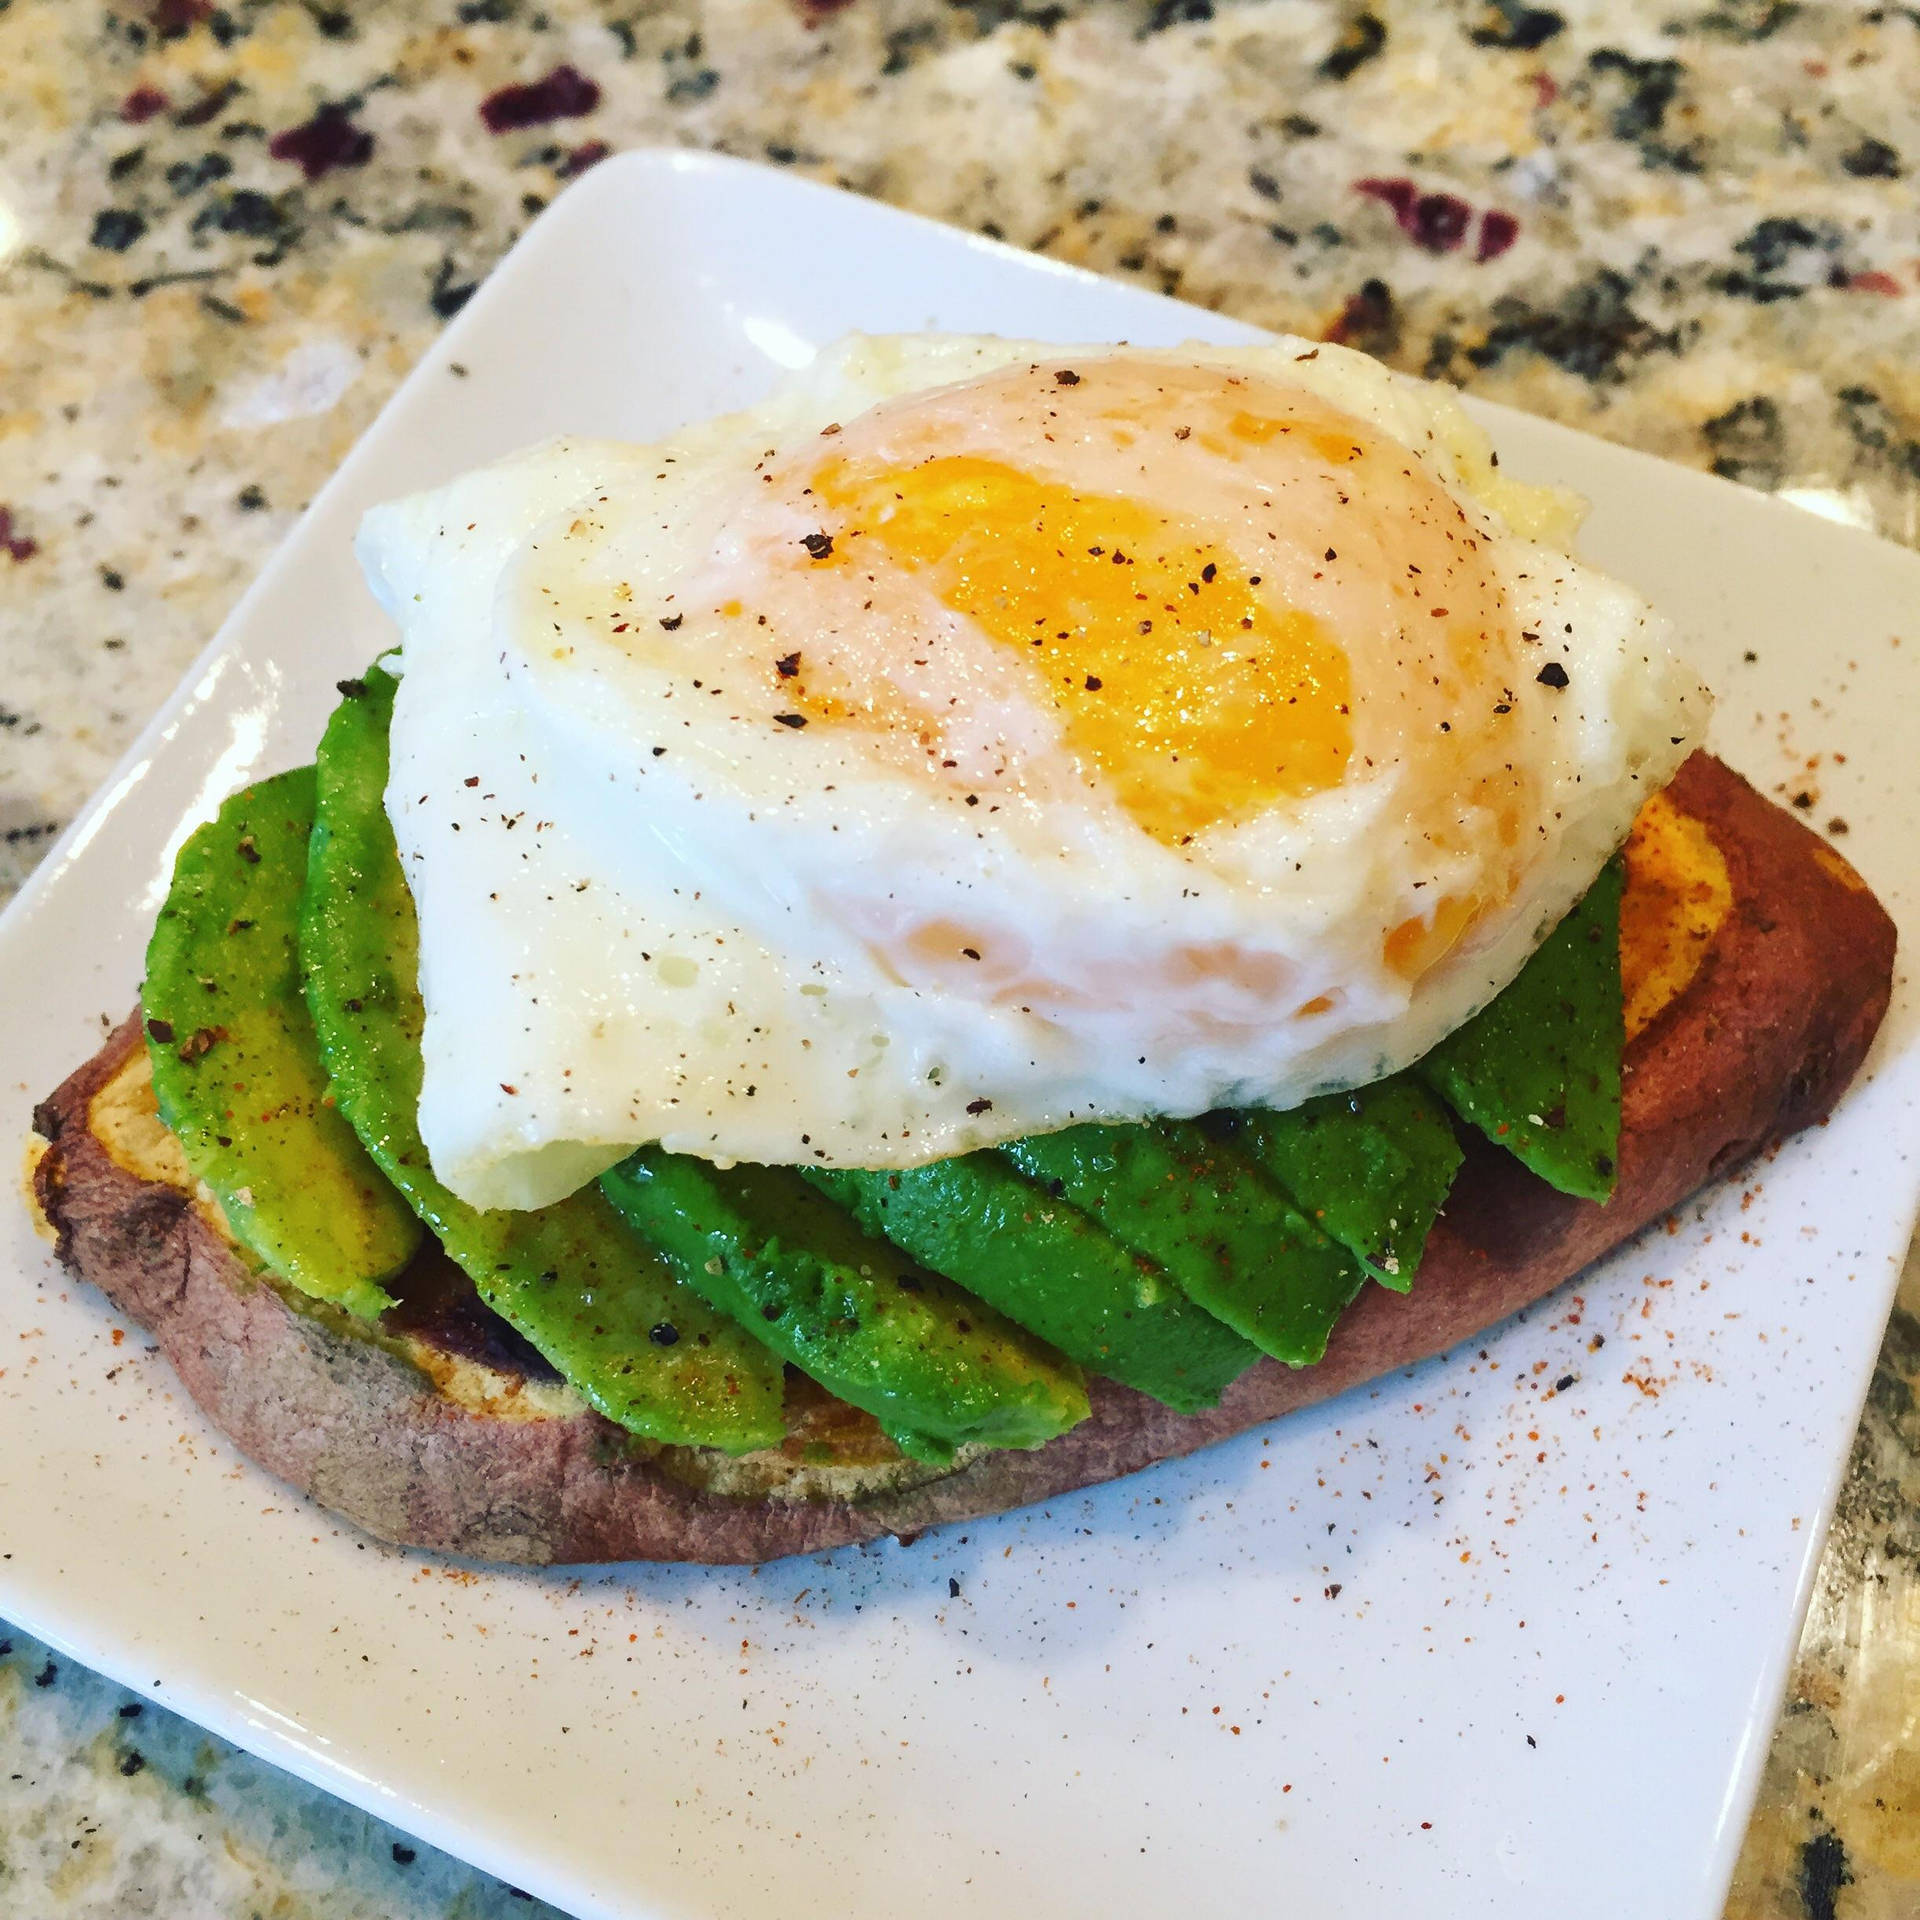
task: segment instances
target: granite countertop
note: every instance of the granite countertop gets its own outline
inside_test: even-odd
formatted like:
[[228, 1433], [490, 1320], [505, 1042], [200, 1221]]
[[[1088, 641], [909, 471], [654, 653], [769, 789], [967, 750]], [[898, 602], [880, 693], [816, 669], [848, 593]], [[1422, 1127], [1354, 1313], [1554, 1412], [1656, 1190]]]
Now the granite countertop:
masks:
[[[1920, 9], [1855, 0], [1372, 0], [386, 0], [0, 0], [0, 898], [31, 870], [444, 320], [543, 205], [613, 149], [671, 142], [750, 155], [1258, 322], [1327, 337], [1920, 545]], [[487, 1915], [540, 1909], [0, 1630], [0, 1906], [34, 1915]], [[1920, 1266], [1912, 1267], [1890, 1329], [1729, 1909], [1740, 1920], [1894, 1920], [1920, 1907]]]

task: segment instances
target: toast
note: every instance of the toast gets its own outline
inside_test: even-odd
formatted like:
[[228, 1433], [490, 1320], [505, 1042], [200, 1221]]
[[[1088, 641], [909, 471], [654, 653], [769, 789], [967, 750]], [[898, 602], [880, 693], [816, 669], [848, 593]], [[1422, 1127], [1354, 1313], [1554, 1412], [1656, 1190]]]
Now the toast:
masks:
[[[1539, 1298], [1761, 1148], [1824, 1117], [1860, 1067], [1889, 1000], [1896, 931], [1864, 882], [1828, 845], [1707, 754], [1693, 755], [1666, 794], [1724, 862], [1725, 896], [1709, 919], [1667, 929], [1684, 962], [1629, 968], [1629, 1026], [1617, 1192], [1604, 1206], [1560, 1194], [1476, 1137], [1409, 1296], [1370, 1285], [1339, 1322], [1322, 1362], [1296, 1371], [1262, 1360], [1207, 1411], [1184, 1416], [1108, 1380], [1091, 1381], [1092, 1418], [1033, 1452], [963, 1452], [949, 1469], [902, 1460], [869, 1420], [796, 1379], [788, 1394], [789, 1437], [781, 1449], [741, 1460], [640, 1442], [587, 1408], [432, 1246], [391, 1289], [398, 1300], [373, 1333], [278, 1285], [241, 1255], [156, 1116], [138, 1013], [36, 1110], [35, 1197], [66, 1265], [149, 1331], [205, 1414], [255, 1461], [380, 1539], [496, 1561], [535, 1564], [645, 1559], [752, 1564], [976, 1518], [1130, 1474], [1453, 1347]], [[1665, 966], [1673, 977], [1651, 996], [1635, 993]]]

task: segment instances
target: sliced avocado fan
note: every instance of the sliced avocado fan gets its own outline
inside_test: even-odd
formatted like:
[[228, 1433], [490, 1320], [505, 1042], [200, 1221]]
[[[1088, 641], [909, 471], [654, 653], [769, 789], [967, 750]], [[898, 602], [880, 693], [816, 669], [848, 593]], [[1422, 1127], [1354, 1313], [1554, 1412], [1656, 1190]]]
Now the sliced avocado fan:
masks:
[[[1617, 1156], [1621, 1048], [1617, 862], [1496, 1001], [1406, 1074], [1281, 1113], [1248, 1111], [1136, 1126], [1081, 1126], [905, 1172], [714, 1167], [647, 1147], [580, 1194], [540, 1212], [475, 1211], [434, 1177], [418, 1129], [422, 1025], [415, 914], [384, 807], [394, 680], [378, 668], [344, 688], [314, 768], [247, 790], [186, 847], [150, 956], [146, 1009], [163, 1115], [257, 1257], [307, 1291], [370, 1315], [389, 1303], [379, 1282], [406, 1264], [425, 1221], [481, 1293], [606, 1416], [653, 1441], [747, 1451], [781, 1441], [783, 1361], [870, 1413], [912, 1458], [944, 1462], [959, 1446], [1037, 1447], [1087, 1416], [1081, 1365], [1188, 1412], [1206, 1407], [1261, 1354], [1312, 1365], [1365, 1276], [1404, 1292], [1461, 1160], [1448, 1106], [1564, 1192], [1606, 1198]], [[223, 1087], [271, 1091], [241, 1115]]]

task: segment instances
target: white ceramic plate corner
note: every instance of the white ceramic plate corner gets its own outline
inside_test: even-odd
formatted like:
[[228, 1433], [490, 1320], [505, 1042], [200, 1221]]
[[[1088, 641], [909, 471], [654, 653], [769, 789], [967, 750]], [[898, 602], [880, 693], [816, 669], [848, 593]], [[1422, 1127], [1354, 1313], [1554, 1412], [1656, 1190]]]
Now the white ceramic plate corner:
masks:
[[[61, 1276], [16, 1209], [0, 1219], [0, 1613], [284, 1766], [583, 1916], [665, 1916], [1102, 1915], [1191, 1908], [1342, 1915], [1716, 1916], [1919, 1194], [1920, 1021], [1904, 978], [1869, 1076], [1827, 1126], [1481, 1343], [1195, 1459], [1040, 1509], [894, 1546], [737, 1572], [635, 1567], [555, 1577], [477, 1571], [368, 1544], [239, 1460], [97, 1298]], [[1073, 340], [1251, 339], [1238, 325], [749, 165], [683, 154], [632, 154], [599, 167], [542, 218], [400, 391], [110, 782], [0, 923], [0, 1090], [7, 1136], [132, 999], [149, 916], [181, 832], [248, 775], [307, 757], [333, 692], [383, 639], [347, 549], [362, 506], [562, 429], [638, 437], [752, 398], [838, 331], [941, 327]], [[1722, 697], [1716, 746], [1765, 788], [1821, 754], [1822, 810], [1850, 821], [1846, 848], [1906, 927], [1920, 924], [1920, 788], [1903, 732], [1920, 706], [1920, 559], [1785, 506], [1525, 417], [1482, 408], [1509, 464], [1592, 497], [1587, 550], [1673, 611]]]

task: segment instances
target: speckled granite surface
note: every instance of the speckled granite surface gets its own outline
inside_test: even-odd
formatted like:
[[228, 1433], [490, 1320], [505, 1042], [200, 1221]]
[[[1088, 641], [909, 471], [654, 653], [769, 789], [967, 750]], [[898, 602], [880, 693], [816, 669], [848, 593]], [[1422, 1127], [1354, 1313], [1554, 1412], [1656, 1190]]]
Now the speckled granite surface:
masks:
[[[608, 149], [672, 141], [753, 155], [1261, 322], [1347, 339], [1394, 361], [1920, 542], [1920, 9], [1819, 0], [1440, 0], [1366, 7], [1297, 0], [293, 0], [0, 1], [0, 892], [17, 884], [167, 690], [431, 335], [538, 209]], [[482, 1915], [538, 1909], [230, 1751], [55, 1660], [15, 1635], [0, 1681], [0, 1908], [39, 1915]], [[1895, 1920], [1920, 1908], [1920, 1271], [1893, 1323], [1729, 1912], [1743, 1920]]]

